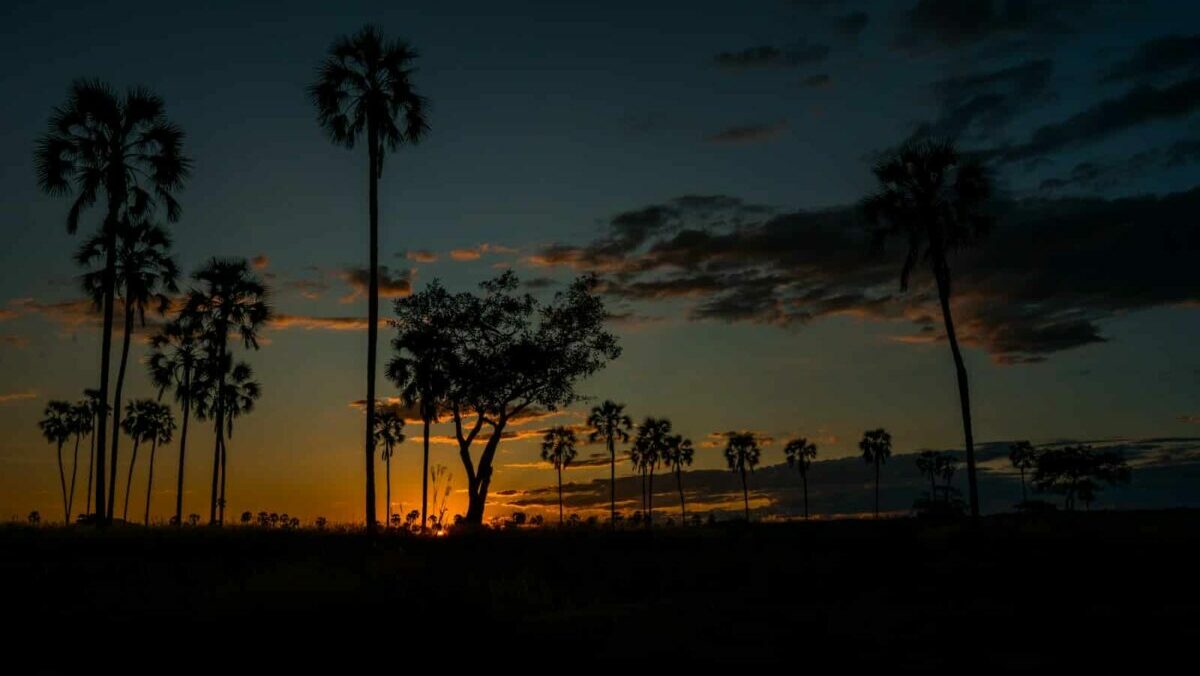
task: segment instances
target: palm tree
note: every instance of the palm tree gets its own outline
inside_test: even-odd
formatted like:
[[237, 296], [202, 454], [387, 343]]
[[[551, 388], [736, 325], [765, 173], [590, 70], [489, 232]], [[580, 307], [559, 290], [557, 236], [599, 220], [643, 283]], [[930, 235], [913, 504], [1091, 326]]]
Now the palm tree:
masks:
[[156, 449], [158, 445], [170, 443], [176, 426], [175, 421], [169, 406], [160, 403], [154, 402], [150, 408], [150, 413], [145, 430], [152, 442], [149, 469], [144, 517], [144, 525], [149, 526], [149, 515], [154, 473]]
[[746, 522], [750, 521], [748, 499], [747, 471], [752, 472], [754, 467], [758, 464], [761, 452], [756, 435], [751, 432], [727, 432], [727, 443], [724, 453], [730, 470], [741, 475], [744, 497], [744, 510]]
[[386, 514], [390, 519], [391, 505], [390, 460], [393, 454], [395, 445], [401, 443], [406, 439], [403, 431], [405, 424], [404, 418], [394, 406], [380, 411], [375, 424], [375, 438], [377, 443], [383, 446], [382, 456], [386, 467]]
[[62, 458], [62, 447], [73, 433], [74, 417], [72, 406], [66, 401], [53, 400], [48, 403], [44, 410], [44, 418], [38, 423], [45, 439], [57, 446], [57, 458], [65, 517], [65, 523], [70, 524], [70, 510]]
[[[171, 300], [164, 292], [175, 292], [178, 269], [169, 252], [171, 240], [165, 229], [144, 221], [132, 222], [122, 221], [118, 229], [118, 247], [116, 273], [116, 286], [124, 303], [124, 318], [122, 348], [114, 393], [114, 402], [121, 402], [122, 393], [135, 317], [144, 328], [146, 323], [145, 316], [147, 307], [152, 305], [157, 314], [165, 314]], [[84, 267], [91, 266], [104, 258], [106, 242], [103, 234], [94, 236], [85, 242], [76, 255], [77, 262]], [[120, 407], [114, 408], [114, 415], [108, 509], [110, 519], [113, 507], [120, 434]], [[105, 269], [90, 271], [82, 277], [84, 290], [98, 307], [103, 304]]]
[[879, 517], [879, 489], [880, 467], [890, 458], [892, 450], [892, 439], [890, 434], [882, 428], [866, 431], [860, 441], [859, 445], [864, 461], [869, 464], [873, 464], [875, 469], [875, 518]]
[[[430, 438], [430, 425], [437, 421], [449, 383], [446, 366], [451, 354], [436, 326], [428, 330], [400, 333], [392, 342], [396, 355], [387, 363], [386, 376], [400, 389], [400, 398], [405, 407], [417, 407], [423, 424], [422, 498], [421, 519], [421, 530], [425, 531], [427, 520]], [[389, 500], [389, 515], [385, 515], [390, 522], [390, 504]]]
[[366, 419], [366, 517], [368, 531], [376, 527], [374, 484], [375, 371], [378, 324], [378, 184], [385, 154], [404, 144], [416, 144], [428, 132], [424, 99], [416, 93], [411, 77], [417, 53], [405, 42], [385, 39], [377, 28], [368, 25], [354, 35], [341, 37], [331, 45], [309, 92], [318, 114], [318, 122], [334, 143], [350, 148], [365, 134], [368, 149], [369, 217], [370, 223]]
[[928, 140], [910, 141], [880, 161], [873, 170], [881, 186], [880, 191], [865, 201], [867, 216], [880, 226], [877, 243], [892, 235], [900, 235], [908, 245], [900, 277], [901, 290], [907, 289], [910, 275], [922, 257], [929, 265], [936, 283], [945, 330], [955, 364], [964, 434], [971, 518], [978, 519], [979, 509], [967, 371], [962, 356], [951, 313], [951, 274], [947, 259], [950, 253], [980, 237], [988, 230], [991, 220], [986, 213], [986, 205], [990, 197], [990, 180], [980, 163], [962, 157], [951, 142]]
[[89, 416], [90, 423], [86, 432], [89, 436], [89, 465], [87, 491], [87, 498], [85, 503], [84, 512], [94, 506], [91, 499], [93, 486], [94, 464], [96, 459], [97, 437], [96, 430], [99, 424], [98, 418], [102, 415], [102, 409], [99, 390], [87, 387], [84, 391], [84, 397], [77, 405], [80, 414]]
[[150, 399], [132, 400], [127, 403], [124, 417], [120, 423], [120, 428], [134, 441], [129, 465], [122, 520], [127, 521], [127, 514], [133, 473], [135, 468], [137, 453], [142, 442], [150, 440], [151, 436], [150, 432], [151, 420], [156, 403]]
[[[201, 288], [191, 290], [181, 315], [198, 326], [206, 346], [205, 365], [194, 374], [194, 378], [207, 377], [207, 390], [225, 392], [225, 377], [230, 374], [232, 362], [228, 344], [230, 333], [239, 334], [246, 349], [258, 349], [258, 333], [273, 312], [266, 302], [268, 291], [244, 259], [213, 259], [192, 275]], [[215, 435], [213, 475], [210, 499], [210, 524], [218, 524], [218, 480], [223, 474], [226, 425], [224, 405], [228, 399], [210, 394], [214, 409], [206, 412], [214, 421]]]
[[935, 501], [936, 495], [936, 489], [935, 480], [939, 472], [939, 466], [941, 454], [935, 451], [929, 450], [921, 452], [915, 460], [915, 464], [917, 468], [923, 475], [928, 477], [930, 481], [930, 488], [929, 497], [931, 505]]
[[637, 467], [643, 472], [643, 476], [648, 478], [648, 484], [645, 491], [645, 514], [647, 527], [652, 527], [653, 507], [653, 485], [654, 471], [662, 460], [671, 433], [671, 424], [668, 419], [647, 417], [637, 428], [635, 438], [630, 454]]
[[682, 486], [682, 475], [683, 467], [692, 465], [694, 455], [694, 449], [692, 441], [680, 435], [672, 435], [667, 438], [663, 453], [663, 462], [674, 474], [677, 481], [677, 487], [679, 494], [681, 510], [681, 525], [686, 525], [686, 513], [684, 492]]
[[72, 406], [70, 419], [71, 431], [75, 438], [70, 487], [68, 492], [67, 509], [68, 514], [73, 511], [73, 500], [78, 467], [78, 454], [82, 436], [91, 434], [93, 429], [94, 421], [90, 404], [86, 399]]
[[615, 491], [615, 447], [618, 442], [622, 444], [628, 443], [630, 437], [628, 432], [632, 427], [632, 419], [624, 413], [624, 405], [616, 403], [610, 400], [606, 400], [600, 405], [592, 408], [587, 423], [592, 428], [589, 434], [589, 441], [593, 443], [603, 439], [610, 454], [610, 521], [612, 528], [616, 528]]
[[216, 456], [219, 460], [219, 466], [215, 468], [219, 475], [219, 492], [216, 496], [216, 515], [210, 517], [210, 524], [222, 525], [226, 503], [226, 490], [227, 440], [232, 438], [234, 420], [253, 411], [255, 403], [261, 395], [261, 385], [253, 379], [253, 372], [248, 364], [241, 362], [231, 368], [228, 357], [218, 360], [206, 354], [206, 362], [200, 365], [194, 394], [197, 417], [203, 420], [210, 419], [220, 426], [216, 430], [218, 449]]
[[577, 454], [577, 438], [573, 430], [564, 426], [555, 426], [544, 433], [541, 449], [541, 457], [552, 464], [557, 473], [559, 512], [559, 526], [563, 525], [562, 471], [574, 460]]
[[787, 464], [798, 471], [802, 480], [804, 499], [804, 518], [809, 519], [809, 512], [807, 482], [807, 473], [813, 460], [817, 455], [817, 448], [815, 444], [810, 442], [805, 438], [798, 438], [788, 442], [784, 448]]
[[1026, 470], [1035, 468], [1037, 463], [1037, 451], [1029, 441], [1018, 441], [1010, 446], [1009, 458], [1013, 467], [1019, 470], [1021, 478], [1022, 496], [1022, 503], [1027, 503], [1026, 475]]
[[[181, 189], [190, 169], [190, 161], [182, 155], [183, 132], [167, 120], [163, 100], [143, 88], [133, 88], [122, 96], [105, 83], [92, 80], [77, 80], [72, 84], [66, 102], [53, 111], [46, 134], [39, 141], [34, 162], [41, 191], [53, 195], [70, 195], [74, 197], [66, 222], [68, 233], [75, 233], [82, 214], [103, 196], [107, 206], [101, 230], [105, 262], [102, 275], [103, 317], [99, 395], [101, 410], [109, 411], [109, 373], [117, 267], [117, 232], [123, 217], [146, 218], [161, 204], [169, 221], [176, 222], [182, 212], [173, 194]], [[107, 416], [101, 416], [96, 434], [96, 476], [105, 476]], [[103, 521], [109, 520], [104, 482], [97, 480], [95, 512]]]
[[197, 366], [202, 360], [200, 327], [194, 319], [186, 316], [181, 316], [164, 326], [151, 340], [151, 352], [148, 363], [151, 380], [158, 388], [158, 395], [160, 400], [167, 389], [173, 387], [176, 401], [180, 403], [182, 410], [182, 422], [177, 473], [175, 513], [173, 524], [181, 528], [183, 519], [182, 502], [187, 438], [192, 398], [193, 382]]

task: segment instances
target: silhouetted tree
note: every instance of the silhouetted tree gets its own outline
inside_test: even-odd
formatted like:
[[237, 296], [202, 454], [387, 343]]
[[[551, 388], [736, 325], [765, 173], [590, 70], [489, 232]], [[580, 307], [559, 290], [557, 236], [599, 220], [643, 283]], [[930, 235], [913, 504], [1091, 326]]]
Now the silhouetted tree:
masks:
[[563, 426], [555, 426], [544, 433], [541, 449], [541, 457], [552, 464], [556, 471], [558, 484], [559, 522], [561, 527], [563, 520], [562, 472], [575, 458], [577, 454], [577, 439], [573, 430]]
[[637, 428], [631, 451], [631, 459], [648, 480], [644, 501], [646, 526], [652, 528], [653, 518], [653, 481], [655, 469], [662, 461], [670, 438], [671, 424], [669, 420], [647, 417]]
[[600, 440], [604, 440], [610, 456], [610, 498], [611, 522], [614, 529], [616, 524], [615, 495], [615, 471], [616, 443], [624, 444], [629, 442], [629, 431], [632, 427], [632, 419], [624, 413], [624, 405], [616, 403], [610, 400], [606, 400], [600, 405], [592, 408], [587, 423], [592, 428], [589, 434], [589, 441], [594, 443]]
[[198, 525], [200, 519], [200, 515], [195, 513], [188, 514], [188, 521], [189, 525], [194, 526]]
[[241, 362], [229, 369], [221, 368], [221, 364], [230, 364], [227, 359], [220, 363], [210, 361], [200, 366], [196, 383], [195, 402], [197, 416], [202, 420], [209, 419], [223, 422], [222, 427], [216, 431], [220, 445], [219, 492], [215, 524], [222, 525], [224, 521], [224, 510], [226, 506], [227, 440], [232, 438], [235, 418], [252, 413], [256, 401], [261, 395], [261, 385], [253, 379], [253, 371], [248, 364]]
[[70, 510], [62, 458], [62, 447], [73, 433], [74, 419], [73, 407], [66, 401], [53, 400], [48, 403], [44, 410], [43, 418], [38, 424], [45, 439], [56, 445], [57, 459], [65, 518], [65, 523], [70, 525]]
[[1103, 489], [1103, 484], [1112, 485], [1130, 482], [1131, 471], [1125, 459], [1120, 453], [1112, 451], [1097, 451], [1087, 445], [1077, 445], [1054, 449], [1045, 449], [1037, 455], [1035, 472], [1032, 480], [1038, 491], [1064, 494], [1065, 509], [1074, 510], [1076, 499], [1082, 500], [1088, 508], [1095, 495]]
[[148, 362], [151, 380], [158, 389], [158, 395], [160, 399], [168, 388], [174, 388], [175, 400], [180, 403], [182, 411], [182, 421], [176, 482], [176, 493], [174, 526], [181, 526], [183, 514], [182, 506], [187, 437], [196, 369], [203, 358], [200, 327], [197, 318], [183, 315], [164, 326], [151, 340], [151, 351]]
[[417, 54], [406, 42], [386, 39], [376, 27], [368, 25], [354, 35], [339, 38], [331, 45], [309, 92], [317, 110], [319, 123], [334, 143], [351, 148], [365, 136], [368, 154], [369, 212], [370, 239], [369, 260], [367, 389], [366, 406], [367, 527], [369, 531], [375, 528], [374, 462], [375, 374], [378, 321], [378, 183], [386, 153], [406, 144], [416, 144], [428, 131], [424, 99], [417, 94], [411, 78]]
[[663, 464], [672, 471], [676, 478], [681, 508], [681, 525], [686, 525], [686, 515], [685, 498], [682, 483], [682, 476], [683, 468], [692, 464], [694, 456], [694, 448], [691, 440], [685, 438], [681, 435], [672, 435], [667, 437], [662, 456]]
[[40, 511], [34, 510], [28, 514], [27, 519], [28, 523], [32, 526], [39, 526], [41, 519]]
[[[123, 97], [105, 83], [93, 80], [76, 80], [72, 85], [66, 102], [53, 111], [47, 133], [39, 140], [35, 161], [39, 187], [50, 195], [71, 195], [75, 198], [67, 216], [67, 230], [74, 234], [82, 214], [103, 196], [106, 210], [101, 229], [105, 262], [102, 275], [103, 319], [99, 397], [101, 411], [109, 411], [109, 372], [118, 259], [118, 228], [124, 218], [136, 220], [149, 217], [160, 205], [171, 223], [179, 219], [181, 210], [173, 195], [187, 179], [190, 161], [182, 155], [183, 132], [166, 119], [163, 101], [144, 88], [130, 89]], [[103, 481], [106, 467], [107, 416], [101, 416], [96, 431], [96, 492], [95, 514], [104, 522], [111, 519]]]
[[226, 414], [224, 408], [225, 398], [212, 396], [214, 391], [225, 391], [226, 376], [231, 372], [232, 360], [228, 351], [228, 341], [231, 333], [239, 334], [246, 349], [258, 349], [258, 332], [273, 313], [266, 302], [267, 290], [244, 259], [213, 259], [192, 275], [199, 287], [191, 290], [181, 316], [196, 324], [206, 346], [204, 367], [197, 370], [193, 377], [206, 380], [205, 388], [216, 408], [205, 412], [214, 421], [215, 435], [213, 475], [210, 502], [210, 524], [218, 524], [218, 480], [224, 465]]
[[84, 391], [84, 399], [79, 402], [78, 407], [86, 407], [90, 413], [92, 422], [89, 435], [90, 441], [90, 454], [88, 472], [87, 498], [84, 510], [85, 513], [93, 507], [92, 497], [94, 470], [94, 464], [96, 459], [98, 418], [102, 415], [107, 415], [100, 400], [99, 390], [87, 387]]
[[744, 513], [746, 521], [750, 520], [749, 511], [747, 473], [752, 471], [759, 461], [761, 452], [757, 437], [754, 433], [750, 432], [726, 432], [727, 443], [724, 453], [729, 469], [740, 475], [744, 496]]
[[1029, 441], [1019, 441], [1010, 445], [1009, 456], [1010, 461], [1013, 467], [1019, 470], [1020, 474], [1022, 491], [1022, 503], [1028, 502], [1026, 483], [1026, 471], [1035, 468], [1037, 463], [1037, 452], [1033, 446]]
[[935, 481], [938, 474], [938, 463], [941, 457], [941, 453], [930, 450], [920, 452], [915, 461], [915, 465], [922, 475], [928, 478], [930, 482], [930, 488], [929, 495], [931, 502], [935, 499], [936, 493], [936, 485]]
[[323, 530], [327, 527], [327, 522], [326, 518], [322, 516], [318, 516], [315, 521], [315, 525], [318, 530]]
[[804, 438], [798, 438], [788, 442], [784, 449], [786, 459], [788, 466], [797, 469], [802, 479], [804, 502], [804, 518], [808, 520], [809, 514], [807, 480], [807, 473], [813, 460], [817, 455], [817, 446]]
[[900, 285], [902, 290], [907, 289], [911, 273], [922, 259], [929, 265], [936, 283], [946, 334], [955, 363], [965, 441], [970, 509], [973, 518], [979, 518], [979, 508], [967, 370], [962, 356], [951, 313], [951, 278], [948, 255], [985, 234], [992, 222], [985, 210], [991, 191], [988, 176], [980, 163], [962, 157], [951, 142], [914, 139], [885, 157], [872, 169], [880, 184], [880, 191], [865, 201], [867, 216], [882, 227], [877, 234], [877, 243], [894, 234], [906, 241], [907, 251], [901, 272]]
[[[148, 399], [130, 400], [126, 405], [124, 416], [120, 423], [120, 427], [131, 439], [133, 443], [129, 464], [122, 520], [128, 521], [128, 508], [131, 491], [132, 478], [136, 464], [137, 454], [141, 443], [150, 440], [151, 419], [154, 413], [152, 408], [157, 404], [152, 400]], [[115, 451], [113, 457], [115, 466], [116, 458]], [[117, 449], [114, 443], [114, 451]]]
[[94, 417], [90, 401], [85, 399], [72, 406], [70, 419], [71, 431], [75, 439], [70, 486], [68, 491], [67, 510], [68, 515], [73, 512], [73, 501], [79, 460], [78, 456], [81, 439], [84, 435], [91, 435], [94, 428]]
[[244, 525], [248, 525], [252, 523], [254, 516], [250, 511], [244, 511], [240, 517], [240, 522]]
[[[532, 409], [556, 410], [581, 399], [574, 389], [576, 381], [593, 373], [620, 354], [615, 337], [603, 329], [607, 314], [594, 277], [581, 277], [547, 304], [519, 291], [519, 279], [510, 271], [481, 285], [482, 294], [449, 294], [436, 281], [425, 290], [396, 301], [396, 328], [403, 334], [436, 327], [449, 350], [446, 406], [454, 423], [454, 434], [467, 476], [468, 509], [465, 518], [468, 524], [482, 524], [495, 453], [509, 423]], [[477, 464], [469, 450], [486, 425], [491, 430]]]
[[382, 409], [376, 418], [375, 427], [375, 435], [376, 443], [383, 446], [382, 455], [386, 466], [385, 477], [386, 481], [385, 496], [387, 507], [384, 514], [391, 514], [391, 506], [390, 495], [391, 491], [390, 474], [390, 462], [395, 446], [405, 440], [404, 428], [405, 422], [403, 417], [395, 407]]
[[858, 444], [865, 462], [874, 465], [875, 473], [875, 518], [879, 518], [879, 498], [880, 466], [890, 458], [892, 451], [892, 436], [885, 430], [881, 428], [873, 430], [866, 431]]
[[153, 483], [156, 452], [158, 444], [166, 444], [171, 442], [176, 425], [173, 415], [169, 407], [157, 402], [152, 402], [145, 430], [151, 441], [151, 450], [148, 474], [146, 501], [144, 515], [144, 525], [149, 526], [149, 514]]

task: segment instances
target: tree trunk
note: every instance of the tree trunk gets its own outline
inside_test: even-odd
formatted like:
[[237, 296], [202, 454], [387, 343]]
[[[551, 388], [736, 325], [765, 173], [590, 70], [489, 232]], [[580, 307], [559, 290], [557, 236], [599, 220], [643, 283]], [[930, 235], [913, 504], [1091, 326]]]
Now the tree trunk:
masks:
[[[385, 516], [384, 524], [385, 528], [390, 525], [391, 509], [390, 491], [391, 487], [390, 480], [390, 466], [391, 448], [388, 449], [389, 454], [385, 464], [385, 479], [386, 483], [385, 490]], [[424, 527], [422, 522], [422, 529]]]
[[681, 510], [681, 526], [686, 526], [686, 513], [684, 492], [682, 486], [682, 473], [681, 468], [677, 468], [675, 472], [680, 500]]
[[135, 466], [137, 453], [140, 443], [140, 439], [135, 437], [129, 466], [129, 470], [127, 474], [127, 484], [125, 497], [123, 505], [123, 521], [128, 521], [128, 508], [131, 491], [131, 484]]
[[745, 467], [743, 466], [740, 472], [743, 487], [744, 499], [744, 514], [746, 522], [750, 523], [748, 500], [748, 488]]
[[806, 520], [809, 519], [809, 509], [808, 498], [807, 481], [806, 474], [802, 473], [802, 480], [804, 499], [804, 517]]
[[613, 436], [609, 435], [607, 439], [608, 449], [610, 453], [610, 523], [612, 530], [616, 529], [615, 510], [615, 449]]
[[227, 438], [222, 438], [221, 442], [220, 457], [221, 461], [220, 474], [220, 493], [218, 501], [218, 525], [223, 526], [224, 522], [224, 515], [227, 502], [226, 503], [227, 449]]
[[1022, 490], [1022, 502], [1023, 504], [1027, 502], [1027, 497], [1024, 467], [1020, 467], [1021, 482]]
[[430, 431], [430, 425], [431, 421], [429, 416], [423, 416], [423, 452], [422, 475], [422, 494], [421, 527], [423, 532], [427, 526], [427, 506], [429, 467]]
[[113, 419], [112, 448], [110, 463], [110, 480], [108, 500], [108, 521], [112, 520], [114, 512], [120, 432], [121, 408], [121, 400], [133, 325], [133, 307], [128, 299], [130, 294], [127, 287], [122, 349], [114, 392]]
[[216, 368], [219, 373], [215, 401], [216, 407], [214, 443], [214, 458], [210, 497], [210, 525], [219, 525], [217, 512], [219, 480], [224, 440], [225, 416], [223, 395], [224, 391], [226, 369], [225, 358], [227, 346], [227, 327], [222, 323], [217, 329], [217, 346], [218, 350]]
[[375, 390], [375, 380], [378, 321], [378, 195], [377, 191], [378, 175], [378, 134], [373, 120], [368, 120], [369, 190], [369, 282], [368, 305], [367, 372], [365, 450], [366, 490], [366, 526], [369, 533], [376, 529], [375, 501], [374, 454], [375, 450], [373, 433], [376, 413]]
[[880, 464], [877, 458], [875, 464], [875, 493], [874, 516], [877, 520], [879, 517], [879, 494], [880, 472]]
[[563, 508], [562, 485], [562, 477], [561, 466], [557, 468], [558, 484], [559, 519], [560, 528], [563, 524]]
[[144, 525], [149, 526], [149, 514], [154, 472], [154, 467], [158, 438], [156, 434], [152, 442], [151, 458], [150, 459], [146, 501], [144, 517]]
[[73, 500], [78, 464], [78, 455], [81, 438], [81, 434], [75, 433], [76, 439], [74, 450], [72, 468], [72, 476], [70, 484], [70, 488], [68, 493], [67, 510], [67, 520], [69, 526], [70, 520], [70, 515], [73, 509]]
[[87, 488], [87, 498], [85, 502], [84, 511], [92, 509], [92, 500], [93, 474], [96, 451], [95, 416], [93, 416], [93, 431], [89, 436], [89, 444], [90, 448], [89, 461], [88, 481]]
[[654, 467], [653, 464], [649, 469], [648, 475], [649, 475], [647, 494], [646, 524], [648, 528], [652, 528], [653, 502], [653, 489]]
[[468, 478], [470, 483], [468, 492], [469, 502], [466, 518], [467, 523], [478, 525], [482, 523], [492, 471], [492, 462], [507, 421], [506, 416], [501, 416], [494, 427], [493, 432], [487, 441], [477, 469], [474, 474], [475, 479], [471, 481], [470, 459], [469, 454], [460, 447], [460, 454], [468, 471]]
[[944, 260], [938, 263], [938, 268], [935, 272], [946, 334], [951, 347], [955, 365], [964, 433], [970, 510], [972, 519], [977, 520], [979, 516], [979, 506], [977, 489], [976, 468], [971, 418], [968, 376], [956, 335], [950, 307], [950, 297], [951, 291], [949, 270]]
[[63, 441], [57, 442], [57, 460], [60, 477], [60, 482], [65, 518], [65, 523], [69, 526], [70, 518], [65, 477], [62, 460], [62, 451]]
[[190, 367], [186, 367], [184, 374], [184, 391], [182, 405], [183, 418], [180, 441], [179, 458], [177, 473], [177, 491], [175, 509], [175, 526], [182, 527], [182, 501], [186, 453], [186, 446], [190, 408]]
[[109, 377], [112, 341], [116, 268], [116, 229], [118, 217], [126, 192], [122, 176], [106, 186], [108, 193], [108, 211], [105, 221], [105, 237], [106, 258], [103, 280], [103, 318], [101, 358], [99, 423], [96, 428], [95, 475], [95, 498], [94, 517], [101, 526], [112, 522], [108, 515], [105, 489], [106, 447], [109, 400]]

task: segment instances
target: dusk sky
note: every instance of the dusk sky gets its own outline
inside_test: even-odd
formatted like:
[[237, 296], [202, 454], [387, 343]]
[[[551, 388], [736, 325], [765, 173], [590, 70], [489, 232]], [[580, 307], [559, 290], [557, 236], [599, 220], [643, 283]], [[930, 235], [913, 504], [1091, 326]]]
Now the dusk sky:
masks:
[[[5, 3], [0, 83], [0, 518], [54, 509], [59, 499], [54, 452], [35, 426], [48, 399], [76, 400], [98, 381], [99, 319], [81, 293], [73, 252], [104, 216], [93, 209], [75, 237], [66, 233], [67, 201], [40, 194], [33, 169], [34, 144], [75, 77], [99, 77], [118, 87], [145, 85], [162, 96], [195, 164], [173, 232], [178, 263], [188, 273], [212, 255], [251, 257], [271, 288], [276, 317], [259, 352], [246, 354], [265, 390], [256, 412], [237, 422], [229, 447], [230, 512], [268, 510], [341, 521], [362, 519], [362, 411], [351, 404], [365, 396], [366, 153], [332, 145], [318, 126], [305, 90], [331, 40], [371, 22], [421, 51], [415, 82], [430, 103], [428, 139], [388, 157], [381, 182], [381, 262], [386, 265], [384, 317], [394, 298], [435, 279], [463, 291], [509, 267], [546, 298], [581, 271], [600, 272], [624, 354], [581, 388], [588, 396], [625, 402], [633, 417], [664, 416], [698, 444], [697, 469], [725, 468], [711, 433], [743, 428], [770, 436], [763, 465], [782, 463], [782, 441], [801, 434], [817, 442], [822, 460], [855, 456], [863, 429], [887, 427], [900, 454], [963, 444], [953, 366], [925, 270], [900, 294], [898, 248], [872, 256], [857, 205], [873, 188], [872, 159], [917, 132], [954, 137], [993, 170], [1002, 209], [993, 233], [977, 247], [953, 257], [956, 315], [970, 371], [976, 438], [979, 442], [1171, 439], [1181, 458], [1194, 463], [1200, 428], [1200, 34], [1200, 4], [1174, 2], [958, 2], [953, 0], [561, 3], [286, 3]], [[512, 512], [508, 497], [554, 483], [532, 437], [549, 419], [538, 419], [501, 447], [490, 514]], [[394, 512], [419, 504], [419, 424], [392, 467]], [[185, 511], [202, 512], [212, 431], [196, 424], [191, 433]], [[161, 450], [153, 513], [165, 521], [172, 504], [176, 446]], [[137, 341], [126, 396], [153, 396]], [[456, 447], [438, 442], [431, 459], [465, 483]], [[1194, 471], [1169, 488], [1176, 504], [1200, 504]], [[608, 476], [600, 465], [567, 471], [575, 483]], [[579, 405], [554, 420], [581, 424], [588, 405]]]

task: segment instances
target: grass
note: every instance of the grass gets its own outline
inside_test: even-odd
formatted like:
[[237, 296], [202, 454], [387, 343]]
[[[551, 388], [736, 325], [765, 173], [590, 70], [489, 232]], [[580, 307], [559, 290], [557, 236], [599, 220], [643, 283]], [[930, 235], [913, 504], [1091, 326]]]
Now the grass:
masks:
[[[743, 524], [643, 532], [580, 528], [492, 532], [432, 539], [389, 536], [370, 541], [361, 534], [307, 530], [120, 528], [109, 530], [0, 527], [0, 573], [6, 616], [28, 618], [21, 629], [37, 640], [68, 627], [73, 643], [110, 642], [133, 645], [208, 644], [308, 663], [316, 646], [339, 646], [346, 656], [389, 663], [408, 650], [442, 652], [452, 661], [475, 657], [493, 660], [562, 653], [598, 660], [684, 659], [688, 661], [880, 664], [913, 669], [983, 665], [990, 669], [1147, 659], [1200, 638], [1200, 590], [1196, 583], [1200, 511], [1061, 514], [1046, 518], [988, 517], [980, 526], [908, 520]], [[187, 651], [195, 659], [216, 658], [222, 651]], [[102, 632], [85, 631], [96, 616], [103, 620]]]

